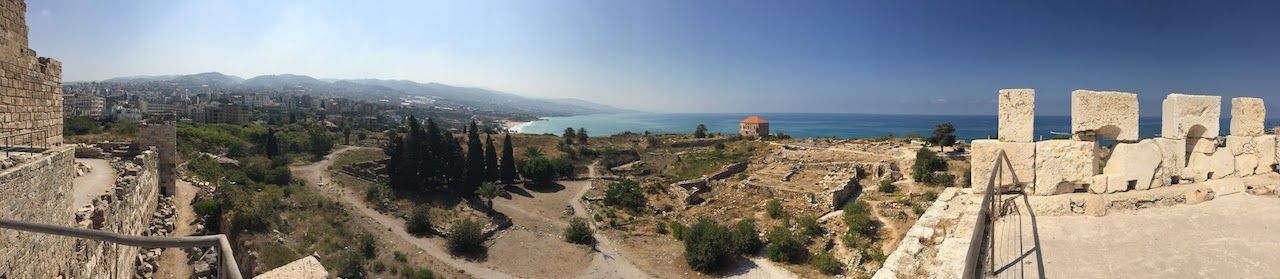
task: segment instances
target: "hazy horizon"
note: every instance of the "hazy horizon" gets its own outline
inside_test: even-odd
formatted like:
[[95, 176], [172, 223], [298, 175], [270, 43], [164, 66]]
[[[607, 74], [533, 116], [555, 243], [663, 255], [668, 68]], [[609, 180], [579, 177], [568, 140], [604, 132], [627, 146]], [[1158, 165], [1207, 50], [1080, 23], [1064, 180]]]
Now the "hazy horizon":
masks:
[[1229, 111], [1229, 97], [1252, 96], [1280, 103], [1275, 78], [1280, 72], [1280, 18], [1272, 14], [1280, 4], [1271, 2], [1204, 3], [1187, 1], [955, 2], [855, 1], [787, 3], [755, 1], [725, 2], [646, 1], [606, 2], [565, 0], [541, 2], [505, 1], [396, 1], [376, 3], [341, 1], [274, 2], [236, 1], [199, 2], [189, 1], [57, 1], [28, 3], [31, 48], [63, 62], [65, 81], [98, 80], [124, 76], [190, 74], [214, 71], [246, 78], [271, 74], [295, 74], [338, 79], [397, 79], [484, 88], [539, 98], [575, 98], [628, 109], [656, 112], [782, 112], [962, 115], [994, 115], [996, 90], [1003, 88], [1035, 88], [1038, 115], [1066, 115], [1071, 89], [1113, 90], [1139, 93], [1143, 116], [1159, 115], [1162, 97], [1173, 92], [1224, 96], [1224, 113]]

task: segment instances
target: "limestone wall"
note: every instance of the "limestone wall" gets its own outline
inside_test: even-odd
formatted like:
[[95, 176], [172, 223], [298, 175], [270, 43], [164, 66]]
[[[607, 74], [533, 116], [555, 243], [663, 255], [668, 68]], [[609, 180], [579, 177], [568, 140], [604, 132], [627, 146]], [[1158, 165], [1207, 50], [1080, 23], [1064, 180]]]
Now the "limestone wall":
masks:
[[[0, 171], [0, 211], [6, 219], [64, 226], [74, 226], [72, 203], [72, 179], [75, 175], [74, 148], [68, 146], [50, 149], [34, 160]], [[73, 238], [0, 229], [0, 278], [54, 278], [78, 267], [71, 264], [73, 243]]]
[[[1139, 139], [1137, 121], [1140, 110], [1134, 93], [1079, 90], [1072, 92], [1072, 139], [1034, 142], [1026, 139], [1033, 129], [1034, 91], [1030, 89], [999, 90], [999, 140], [977, 140], [972, 143], [971, 156], [972, 187], [987, 187], [995, 169], [1001, 170], [994, 185], [1001, 191], [1021, 189], [1036, 195], [1050, 195], [1084, 191], [1101, 194], [1151, 189], [1179, 183], [1248, 176], [1273, 172], [1280, 161], [1280, 143], [1275, 135], [1264, 134], [1265, 105], [1260, 98], [1232, 98], [1230, 136], [1221, 137], [1219, 123], [1223, 103], [1221, 97], [1171, 93], [1163, 102], [1162, 136], [1150, 139]], [[1099, 149], [1098, 140], [1116, 140], [1108, 158], [1103, 156]], [[1000, 166], [993, 165], [1002, 150], [1006, 161]]]
[[58, 144], [62, 142], [63, 112], [63, 99], [61, 85], [61, 63], [56, 60], [37, 56], [35, 51], [28, 48], [28, 28], [25, 22], [26, 5], [22, 0], [0, 0], [0, 60], [0, 134], [7, 134], [17, 130], [44, 130], [41, 138], [15, 137], [8, 144], [23, 145]]
[[[132, 158], [126, 158], [113, 164], [119, 173], [113, 192], [96, 198], [90, 208], [80, 210], [77, 214], [77, 221], [81, 227], [129, 235], [146, 235], [159, 200], [159, 187], [158, 152], [154, 149], [144, 151]], [[75, 255], [73, 266], [78, 267], [67, 277], [72, 278], [133, 278], [136, 271], [135, 264], [140, 248], [120, 245], [91, 240], [76, 239], [74, 247]]]
[[165, 121], [160, 123], [148, 123], [142, 126], [139, 146], [144, 149], [151, 147], [155, 147], [158, 157], [159, 179], [160, 186], [162, 193], [173, 194], [175, 185], [177, 160], [176, 139], [176, 124], [172, 121]]

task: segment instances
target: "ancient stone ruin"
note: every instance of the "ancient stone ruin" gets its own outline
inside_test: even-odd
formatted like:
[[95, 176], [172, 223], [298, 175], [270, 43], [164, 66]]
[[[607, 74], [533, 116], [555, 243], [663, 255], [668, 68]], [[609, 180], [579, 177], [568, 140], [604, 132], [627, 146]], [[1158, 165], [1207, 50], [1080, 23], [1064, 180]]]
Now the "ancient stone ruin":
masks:
[[[1139, 108], [1136, 93], [1077, 90], [1071, 94], [1071, 139], [1033, 141], [1034, 89], [1005, 89], [998, 92], [999, 107], [998, 140], [973, 140], [971, 154], [972, 187], [986, 187], [991, 180], [997, 157], [1003, 150], [1004, 160], [993, 184], [1000, 190], [1022, 189], [1033, 195], [1052, 195], [1075, 192], [1109, 193], [1144, 190], [1186, 182], [1195, 182], [1232, 177], [1241, 177], [1275, 171], [1280, 158], [1276, 135], [1264, 134], [1265, 105], [1260, 98], [1232, 98], [1230, 135], [1220, 137], [1221, 97], [1170, 93], [1163, 102], [1161, 136], [1141, 140], [1138, 126]], [[1116, 141], [1109, 156], [1103, 156], [1098, 143], [1102, 140]]]

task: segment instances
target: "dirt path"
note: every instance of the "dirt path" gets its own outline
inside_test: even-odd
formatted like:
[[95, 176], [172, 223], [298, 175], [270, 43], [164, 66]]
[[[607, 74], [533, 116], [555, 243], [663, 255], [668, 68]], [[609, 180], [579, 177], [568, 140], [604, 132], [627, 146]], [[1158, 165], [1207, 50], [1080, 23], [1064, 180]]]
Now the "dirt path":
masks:
[[108, 160], [102, 159], [90, 159], [78, 158], [74, 160], [90, 167], [90, 172], [73, 179], [73, 211], [92, 203], [93, 199], [108, 192], [114, 185], [115, 180], [117, 176], [115, 168], [112, 167]]
[[367, 205], [358, 194], [344, 189], [331, 183], [332, 179], [327, 170], [337, 155], [349, 150], [371, 148], [365, 147], [342, 146], [329, 154], [321, 161], [305, 165], [289, 167], [296, 175], [307, 180], [308, 184], [324, 193], [335, 194], [331, 196], [349, 207], [351, 211], [359, 215], [372, 220], [386, 228], [405, 241], [410, 243], [429, 255], [453, 268], [464, 271], [468, 274], [480, 278], [518, 278], [509, 274], [486, 267], [480, 264], [453, 257], [448, 253], [442, 240], [415, 237], [405, 230], [404, 222], [398, 218], [382, 214]]
[[[175, 230], [169, 235], [174, 236], [187, 236], [192, 235], [194, 229], [191, 225], [196, 219], [191, 203], [199, 189], [188, 182], [180, 179], [175, 180], [175, 193], [173, 201], [176, 209], [175, 224]], [[190, 278], [193, 272], [192, 268], [187, 262], [187, 254], [185, 250], [177, 248], [169, 248], [163, 250], [158, 261], [158, 265], [156, 278]]]
[[[597, 241], [596, 248], [599, 253], [593, 254], [591, 263], [587, 270], [577, 276], [581, 278], [656, 278], [638, 268], [618, 252], [613, 242], [605, 235], [596, 231], [594, 235]], [[590, 181], [563, 181], [559, 183], [568, 187], [572, 184], [576, 184], [578, 191], [573, 197], [571, 205], [574, 209], [575, 216], [589, 219], [585, 205], [582, 203], [583, 197], [591, 188]], [[589, 174], [595, 177], [595, 163], [589, 169]]]

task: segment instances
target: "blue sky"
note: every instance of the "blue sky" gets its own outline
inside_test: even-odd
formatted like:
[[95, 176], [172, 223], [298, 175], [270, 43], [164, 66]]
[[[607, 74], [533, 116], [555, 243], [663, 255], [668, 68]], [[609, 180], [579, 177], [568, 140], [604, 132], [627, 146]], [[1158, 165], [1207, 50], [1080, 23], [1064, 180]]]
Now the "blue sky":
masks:
[[28, 1], [31, 48], [64, 62], [64, 80], [93, 80], [132, 75], [181, 74], [215, 71], [247, 77], [264, 74], [293, 73], [325, 78], [385, 78], [481, 87], [538, 97], [573, 97], [632, 109], [679, 112], [821, 112], [935, 114], [994, 114], [996, 91], [1001, 88], [1036, 88], [1039, 115], [1066, 115], [1069, 111], [1069, 92], [1077, 88], [1139, 92], [1143, 115], [1159, 115], [1161, 98], [1171, 92], [1260, 97], [1280, 105], [1280, 3], [1256, 1], [794, 1], [520, 1], [108, 1]]

